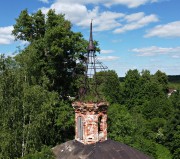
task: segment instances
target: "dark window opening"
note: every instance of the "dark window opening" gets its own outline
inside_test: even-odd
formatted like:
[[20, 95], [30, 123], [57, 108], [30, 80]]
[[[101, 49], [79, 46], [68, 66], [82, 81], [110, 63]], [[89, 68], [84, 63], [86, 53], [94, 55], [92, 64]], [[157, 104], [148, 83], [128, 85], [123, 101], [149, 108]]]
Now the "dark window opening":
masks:
[[83, 118], [81, 116], [77, 118], [77, 124], [78, 138], [81, 140], [83, 140]]
[[99, 116], [98, 121], [98, 132], [103, 131], [102, 128], [102, 116]]

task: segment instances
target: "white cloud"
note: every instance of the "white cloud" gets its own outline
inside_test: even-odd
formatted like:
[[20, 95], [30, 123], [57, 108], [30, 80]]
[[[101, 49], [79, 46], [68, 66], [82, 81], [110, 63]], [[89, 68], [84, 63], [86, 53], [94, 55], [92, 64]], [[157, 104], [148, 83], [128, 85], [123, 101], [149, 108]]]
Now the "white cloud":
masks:
[[[57, 13], [61, 13], [65, 14], [66, 18], [70, 20], [74, 23], [77, 23], [81, 20], [79, 19], [84, 19], [84, 17], [87, 17], [88, 11], [86, 7], [87, 6], [85, 6], [81, 4], [75, 3], [72, 5], [71, 3], [67, 2], [63, 3], [57, 2], [53, 4], [52, 4], [50, 8], [53, 9], [55, 9]], [[95, 8], [92, 12], [93, 15], [93, 12], [96, 12], [96, 10]]]
[[0, 44], [9, 44], [13, 42], [14, 38], [11, 34], [12, 30], [13, 30], [13, 26], [9, 26], [5, 27], [0, 27]]
[[[89, 0], [85, 1], [79, 0], [73, 1], [75, 0], [67, 0], [69, 1], [63, 0], [58, 0], [49, 7], [51, 8], [41, 8], [44, 14], [45, 13], [50, 9], [55, 9], [57, 13], [60, 13], [65, 14], [66, 19], [70, 20], [72, 23], [78, 25], [76, 26], [85, 27], [89, 27], [90, 20], [93, 19], [93, 31], [102, 31], [113, 30], [115, 29], [114, 33], [119, 33], [144, 27], [145, 26], [152, 22], [154, 22], [158, 21], [158, 20], [157, 16], [153, 14], [149, 15], [146, 16], [143, 12], [135, 13], [130, 15], [126, 15], [122, 13], [118, 12], [108, 11], [100, 11], [99, 7], [95, 7], [91, 9], [91, 10], [86, 7], [86, 4], [92, 3], [96, 4], [104, 2], [108, 2], [105, 0], [96, 0], [98, 1]], [[125, 20], [126, 24], [124, 26], [119, 22], [124, 22]], [[118, 3], [120, 2], [119, 0]], [[122, 28], [117, 28], [120, 27]]]
[[[93, 19], [93, 30], [96, 31], [101, 31], [110, 30], [122, 25], [117, 20], [125, 15], [121, 13], [108, 11], [100, 12], [98, 7], [93, 8], [92, 10], [88, 10], [86, 6], [78, 3], [74, 3], [73, 6], [69, 1], [67, 2], [61, 2], [61, 4], [58, 0], [56, 3], [52, 4], [50, 8], [53, 9], [55, 9], [57, 13], [61, 13], [65, 14], [66, 19], [70, 20], [72, 23], [82, 27], [89, 27], [90, 20]], [[49, 8], [42, 8], [40, 9], [45, 13], [47, 12]]]
[[113, 61], [119, 59], [119, 57], [115, 56], [102, 56], [98, 57], [98, 60], [103, 61]]
[[115, 51], [113, 50], [101, 50], [102, 55], [103, 54], [107, 54], [112, 53]]
[[178, 55], [174, 55], [171, 57], [176, 58], [180, 58], [180, 54]]
[[49, 3], [49, 1], [47, 0], [38, 0], [44, 3]]
[[180, 47], [164, 47], [150, 46], [152, 47], [139, 48], [135, 48], [130, 51], [137, 53], [138, 53], [137, 56], [153, 56], [167, 54], [173, 57], [174, 58], [176, 58], [180, 56]]
[[153, 36], [162, 37], [180, 37], [180, 21], [174, 21], [176, 22], [172, 22], [164, 25], [159, 25], [148, 31], [146, 35], [144, 36], [147, 37], [155, 37]]
[[158, 21], [158, 17], [157, 16], [153, 14], [145, 16], [145, 14], [141, 12], [140, 13], [130, 14], [132, 15], [128, 15], [125, 17], [125, 21], [126, 19], [128, 23], [129, 21], [130, 23], [125, 24], [123, 27], [115, 29], [114, 32], [115, 33], [123, 33], [129, 31], [138, 29], [148, 25], [149, 24], [153, 22], [157, 22]]
[[[135, 8], [148, 3], [153, 3], [159, 1], [157, 0], [110, 0], [112, 1], [108, 0], [68, 0], [68, 2], [72, 4], [74, 3], [85, 4], [101, 4], [107, 7], [109, 7], [113, 5], [123, 5], [128, 7], [129, 8]], [[59, 2], [63, 3], [67, 1], [67, 0], [57, 0], [57, 2]]]
[[105, 6], [110, 6], [119, 4], [120, 5], [124, 5], [128, 7], [129, 8], [135, 8], [141, 5], [143, 5], [149, 2], [153, 2], [153, 0], [111, 0], [113, 1], [109, 1], [105, 2]]
[[94, 29], [94, 31], [101, 31], [110, 30], [115, 28], [119, 26], [121, 26], [121, 25], [118, 21], [118, 19], [123, 17], [125, 15], [121, 13], [107, 11], [103, 12], [100, 13], [98, 9], [97, 10], [96, 15], [95, 13], [93, 18], [91, 15], [91, 11], [90, 13], [89, 11], [90, 14], [88, 15], [87, 16], [85, 20], [80, 22], [76, 25], [82, 26], [86, 26], [88, 24], [89, 27], [89, 22], [86, 20], [91, 18], [89, 17], [92, 17], [92, 19], [94, 19], [93, 23]]
[[126, 15], [124, 19], [128, 22], [130, 22], [137, 21], [141, 19], [145, 16], [144, 12], [138, 12], [140, 13], [129, 14], [131, 15]]

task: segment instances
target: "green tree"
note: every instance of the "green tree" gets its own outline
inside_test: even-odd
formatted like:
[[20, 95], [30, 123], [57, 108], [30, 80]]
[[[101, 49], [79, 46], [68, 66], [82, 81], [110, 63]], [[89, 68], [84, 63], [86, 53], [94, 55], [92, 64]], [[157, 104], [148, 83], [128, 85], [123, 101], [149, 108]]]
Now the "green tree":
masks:
[[139, 105], [139, 101], [137, 97], [140, 91], [140, 72], [139, 74], [138, 70], [129, 70], [126, 74], [123, 89], [124, 87], [123, 93], [124, 91], [123, 96], [124, 104], [129, 108], [131, 108], [137, 105]]
[[160, 85], [165, 93], [167, 93], [168, 85], [168, 76], [164, 73], [159, 70], [154, 74], [154, 78], [156, 82]]
[[120, 141], [128, 144], [131, 143], [132, 137], [133, 132], [134, 134], [135, 128], [135, 127], [132, 116], [131, 116], [126, 107], [118, 104], [113, 104], [109, 107], [108, 112], [108, 134], [110, 138], [116, 140], [116, 141]]
[[118, 76], [116, 72], [112, 70], [107, 70], [109, 71], [102, 71], [97, 73], [96, 78], [98, 93], [102, 95], [100, 96], [103, 96], [105, 100], [106, 100], [110, 103], [119, 103], [121, 96], [120, 88], [120, 84]]
[[[21, 40], [25, 40], [31, 42], [29, 46], [22, 51], [16, 58], [20, 65], [26, 67], [26, 70], [30, 71], [30, 83], [34, 82], [42, 86], [51, 91], [53, 90], [57, 91], [63, 98], [70, 94], [73, 94], [74, 90], [73, 83], [77, 77], [76, 75], [79, 71], [79, 66], [76, 62], [79, 57], [85, 52], [87, 41], [84, 40], [81, 33], [75, 33], [71, 31], [71, 23], [64, 19], [64, 15], [60, 15], [56, 14], [54, 10], [50, 10], [47, 14], [47, 18], [39, 11], [35, 13], [30, 16], [27, 10], [24, 10], [16, 20], [16, 24], [14, 26], [13, 34], [17, 39]], [[24, 18], [31, 19], [26, 22]]]
[[11, 158], [15, 158], [22, 157], [30, 153], [32, 154], [37, 151], [41, 151], [44, 145], [54, 146], [58, 143], [60, 143], [72, 138], [74, 133], [73, 118], [74, 120], [73, 110], [70, 104], [67, 102], [60, 100], [58, 93], [53, 91], [49, 91], [39, 85], [30, 85], [25, 71], [17, 65], [15, 65], [15, 61], [10, 58], [1, 57], [0, 62], [1, 69], [0, 80], [0, 96], [1, 94], [0, 103], [0, 113], [2, 114], [0, 117], [0, 158], [6, 159]]
[[48, 147], [45, 146], [45, 148], [44, 146], [40, 152], [36, 151], [35, 153], [31, 154], [29, 154], [19, 159], [55, 159], [55, 157], [52, 152], [52, 150]]
[[5, 158], [3, 159], [17, 157], [22, 153], [19, 150], [21, 146], [21, 142], [16, 142], [20, 140], [21, 123], [19, 121], [22, 119], [21, 116], [22, 113], [20, 109], [20, 104], [21, 92], [22, 88], [20, 84], [20, 82], [17, 78], [19, 74], [16, 71], [17, 66], [14, 60], [10, 57], [6, 58], [2, 55], [1, 54], [0, 61], [0, 115], [0, 158]]
[[173, 94], [170, 98], [171, 99], [175, 110], [173, 114], [171, 114], [171, 116], [168, 121], [166, 126], [165, 133], [165, 143], [164, 143], [169, 149], [173, 155], [173, 159], [178, 159], [180, 155], [180, 148], [179, 150], [180, 144], [180, 115], [179, 117], [180, 111], [180, 91], [178, 90], [177, 92]]
[[147, 120], [148, 119], [157, 118], [157, 117], [160, 118], [168, 119], [171, 115], [173, 112], [173, 108], [171, 103], [166, 96], [162, 97], [157, 97], [150, 99], [148, 104], [143, 108], [143, 113]]
[[33, 33], [32, 21], [33, 23], [32, 18], [28, 13], [27, 9], [22, 11], [21, 12], [18, 19], [16, 19], [16, 24], [14, 25], [14, 29], [12, 33], [15, 36], [16, 40], [18, 39], [26, 41], [30, 41], [30, 43], [33, 39], [33, 35], [34, 31]]
[[28, 46], [22, 50], [13, 58], [6, 58], [2, 56], [0, 59], [0, 111], [1, 115], [0, 118], [0, 158], [6, 159], [23, 157], [29, 154], [33, 154], [37, 151], [40, 152], [42, 148], [46, 145], [51, 147], [57, 144], [73, 138], [74, 136], [74, 112], [66, 96], [70, 94], [75, 94], [74, 81], [77, 77], [77, 75], [82, 68], [81, 65], [76, 62], [83, 54], [86, 48], [87, 41], [85, 41], [80, 33], [75, 33], [71, 31], [71, 24], [69, 21], [65, 20], [63, 15], [58, 15], [51, 9], [46, 16], [40, 11], [36, 13], [29, 15], [27, 10], [24, 10], [16, 20], [16, 24], [14, 26], [13, 34], [17, 40], [24, 40], [29, 42]]

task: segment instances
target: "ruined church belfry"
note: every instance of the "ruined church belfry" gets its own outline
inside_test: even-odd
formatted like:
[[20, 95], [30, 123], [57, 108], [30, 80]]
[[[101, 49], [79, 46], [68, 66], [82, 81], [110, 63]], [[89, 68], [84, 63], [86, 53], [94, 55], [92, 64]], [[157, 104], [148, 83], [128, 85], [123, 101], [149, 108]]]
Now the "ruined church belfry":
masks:
[[[107, 139], [107, 113], [108, 103], [104, 101], [100, 98], [97, 100], [82, 100], [83, 98], [71, 103], [75, 111], [75, 139], [66, 142], [56, 146], [52, 149], [56, 159], [102, 159], [100, 158], [107, 159], [150, 159], [150, 157], [135, 149], [119, 142], [114, 141], [110, 139]], [[99, 69], [104, 71], [105, 67], [97, 59], [95, 54], [96, 50], [93, 42], [92, 29], [92, 21], [90, 27], [90, 35], [89, 44], [87, 48], [87, 51], [85, 59], [87, 59], [85, 64], [84, 81], [85, 86], [81, 87], [86, 91], [82, 91], [85, 96], [92, 92], [88, 89], [93, 88], [93, 93], [96, 93], [91, 97], [99, 97], [98, 95], [96, 79], [96, 71]], [[95, 84], [92, 88], [92, 83]]]
[[101, 142], [107, 140], [107, 110], [108, 104], [105, 102], [96, 103], [84, 102], [75, 102], [74, 101], [73, 106], [75, 110], [75, 139], [78, 141], [83, 143], [84, 144], [92, 144], [100, 141]]
[[[76, 140], [84, 144], [91, 144], [107, 140], [107, 113], [108, 103], [103, 101], [95, 102], [89, 102], [91, 101], [85, 102], [81, 101], [77, 101], [72, 104], [72, 105], [75, 110], [75, 140]], [[102, 63], [97, 60], [95, 52], [96, 52], [96, 49], [93, 42], [92, 27], [92, 22], [91, 20], [90, 29], [90, 33], [89, 44], [87, 48], [86, 64], [85, 65], [86, 69], [85, 69], [85, 87], [83, 88], [87, 89], [89, 88], [88, 84], [88, 79], [86, 79], [87, 78], [93, 78], [94, 82], [94, 88], [96, 93], [97, 86], [96, 83], [96, 73], [97, 69], [103, 70], [107, 68], [102, 65]], [[89, 89], [84, 92], [89, 93]], [[98, 94], [94, 94], [94, 96], [98, 96]]]

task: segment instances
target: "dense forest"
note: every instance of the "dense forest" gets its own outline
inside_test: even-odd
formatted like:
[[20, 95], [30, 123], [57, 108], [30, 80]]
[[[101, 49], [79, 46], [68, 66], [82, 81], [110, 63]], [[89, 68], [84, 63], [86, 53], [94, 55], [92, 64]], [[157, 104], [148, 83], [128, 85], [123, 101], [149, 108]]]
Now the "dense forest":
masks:
[[[51, 152], [51, 148], [58, 144], [74, 139], [74, 112], [71, 105], [72, 101], [69, 97], [77, 97], [81, 75], [83, 75], [83, 56], [86, 51], [88, 42], [83, 37], [81, 33], [76, 33], [71, 30], [72, 25], [69, 21], [65, 20], [64, 15], [57, 15], [54, 10], [51, 10], [45, 15], [40, 11], [30, 15], [27, 10], [23, 10], [17, 19], [12, 33], [17, 40], [23, 40], [28, 42], [28, 46], [18, 50], [18, 54], [13, 57], [0, 56], [0, 155], [0, 159], [53, 159]], [[104, 97], [110, 104], [108, 111], [108, 137], [114, 140], [124, 143], [142, 151], [156, 159], [180, 159], [180, 89], [177, 87], [175, 92], [170, 96], [167, 95], [170, 84], [168, 81], [168, 76], [164, 73], [158, 70], [154, 75], [147, 70], [140, 71], [136, 70], [129, 70], [123, 80], [120, 80], [116, 72], [112, 70], [97, 73], [100, 75], [97, 79], [99, 90]], [[95, 46], [99, 47], [97, 41]]]

